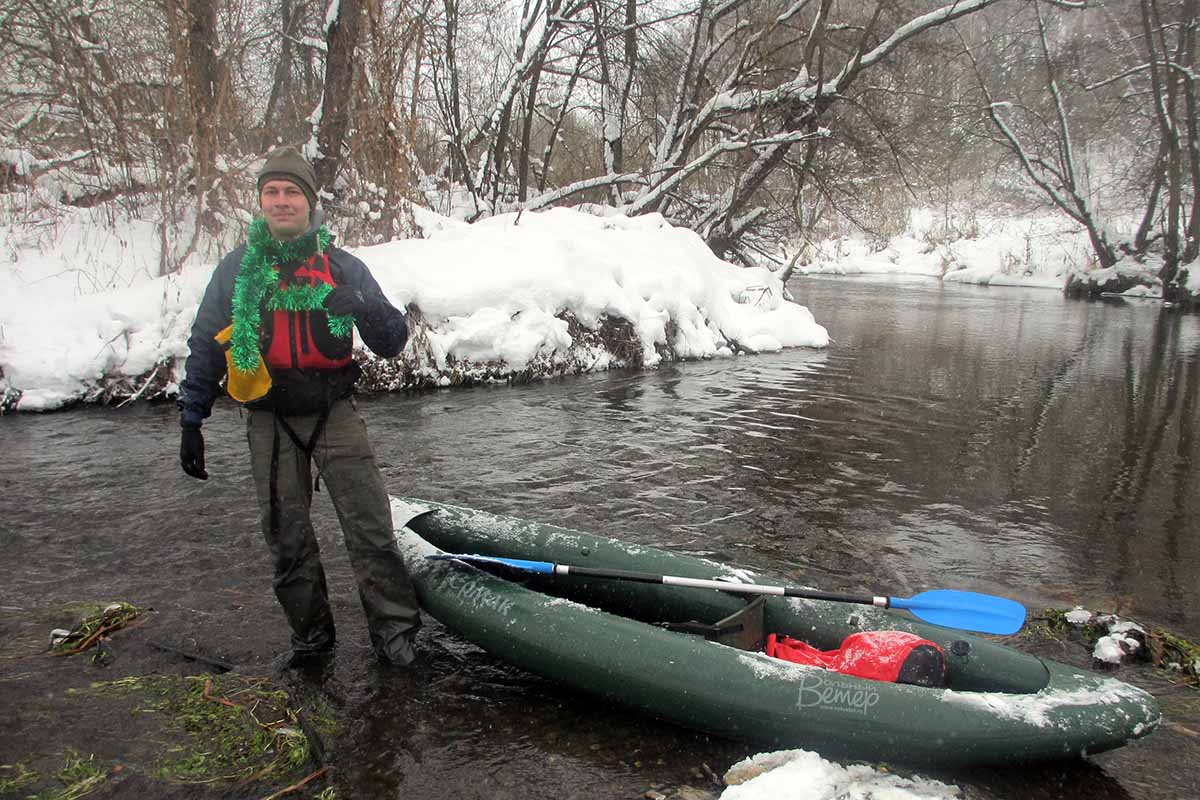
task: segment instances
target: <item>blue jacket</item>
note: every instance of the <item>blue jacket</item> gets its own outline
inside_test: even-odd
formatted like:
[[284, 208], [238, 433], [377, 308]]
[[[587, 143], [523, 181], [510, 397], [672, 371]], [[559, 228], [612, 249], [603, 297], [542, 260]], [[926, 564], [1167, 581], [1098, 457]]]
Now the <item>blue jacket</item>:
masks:
[[[199, 306], [188, 342], [189, 352], [177, 402], [183, 426], [199, 426], [210, 414], [215, 399], [222, 393], [221, 382], [227, 371], [224, 349], [213, 337], [232, 322], [232, 300], [235, 283], [246, 248], [243, 244], [222, 259], [213, 274]], [[335, 246], [328, 250], [331, 271], [338, 285], [349, 285], [359, 289], [367, 300], [367, 312], [354, 320], [365, 345], [379, 356], [387, 359], [398, 355], [407, 341], [408, 330], [404, 315], [387, 300], [375, 279], [361, 260]], [[336, 398], [350, 393], [358, 373], [357, 367], [351, 364], [352, 372], [341, 371], [289, 370], [287, 375], [271, 374], [276, 388], [282, 381], [293, 386], [301, 384], [314, 395]], [[255, 401], [251, 407], [272, 407], [269, 394], [266, 401]], [[282, 274], [295, 265], [279, 265]]]

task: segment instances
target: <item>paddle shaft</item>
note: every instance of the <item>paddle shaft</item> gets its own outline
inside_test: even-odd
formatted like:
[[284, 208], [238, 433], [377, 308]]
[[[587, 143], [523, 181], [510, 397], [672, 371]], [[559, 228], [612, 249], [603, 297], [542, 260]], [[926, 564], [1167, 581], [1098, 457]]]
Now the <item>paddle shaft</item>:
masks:
[[663, 575], [615, 569], [581, 567], [547, 562], [468, 554], [439, 553], [427, 556], [432, 559], [445, 559], [492, 563], [548, 575], [572, 575], [716, 590], [733, 593], [792, 597], [906, 610], [923, 621], [942, 626], [1002, 635], [1013, 634], [1024, 625], [1026, 610], [1022, 605], [1010, 599], [970, 592], [940, 589], [924, 591], [910, 598], [838, 594], [793, 587], [741, 583]]
[[890, 607], [889, 598], [880, 596], [848, 595], [789, 587], [742, 583], [661, 575], [621, 570], [593, 568], [553, 564], [553, 574], [615, 579], [657, 584], [712, 589], [734, 593], [772, 595], [869, 605], [885, 608]]

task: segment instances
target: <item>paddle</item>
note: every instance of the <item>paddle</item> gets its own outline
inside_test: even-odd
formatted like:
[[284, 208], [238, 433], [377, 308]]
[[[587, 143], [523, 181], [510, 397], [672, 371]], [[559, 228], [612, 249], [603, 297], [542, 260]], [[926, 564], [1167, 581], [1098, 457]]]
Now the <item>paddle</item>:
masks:
[[644, 573], [632, 571], [579, 567], [546, 562], [468, 554], [443, 554], [428, 555], [428, 559], [491, 563], [536, 573], [603, 578], [688, 587], [714, 589], [732, 593], [773, 595], [868, 605], [907, 610], [923, 621], [942, 626], [993, 634], [1008, 635], [1020, 630], [1025, 621], [1026, 611], [1022, 605], [1010, 599], [971, 592], [951, 590], [929, 590], [908, 598], [844, 595], [793, 587], [740, 583]]

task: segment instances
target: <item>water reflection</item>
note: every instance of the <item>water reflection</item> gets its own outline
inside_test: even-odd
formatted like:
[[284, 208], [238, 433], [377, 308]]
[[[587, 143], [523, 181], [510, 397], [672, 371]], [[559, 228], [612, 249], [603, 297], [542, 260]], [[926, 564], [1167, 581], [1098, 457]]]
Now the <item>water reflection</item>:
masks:
[[[952, 575], [1024, 587], [1031, 601], [1086, 602], [1116, 606], [1195, 632], [1196, 624], [1179, 600], [1196, 601], [1197, 544], [1180, 533], [1197, 519], [1196, 439], [1197, 318], [1151, 309], [1068, 303], [1052, 293], [1015, 292], [1008, 295], [930, 287], [913, 289], [925, 300], [876, 304], [869, 313], [853, 302], [829, 306], [836, 338], [840, 320], [858, 359], [856, 390], [869, 393], [876, 384], [890, 406], [879, 425], [903, 466], [886, 495], [897, 543], [953, 569]], [[922, 310], [938, 301], [934, 335], [917, 348], [892, 346], [891, 339], [920, 337]], [[826, 286], [815, 285], [813, 306], [820, 307]], [[869, 299], [850, 287], [850, 300]]]

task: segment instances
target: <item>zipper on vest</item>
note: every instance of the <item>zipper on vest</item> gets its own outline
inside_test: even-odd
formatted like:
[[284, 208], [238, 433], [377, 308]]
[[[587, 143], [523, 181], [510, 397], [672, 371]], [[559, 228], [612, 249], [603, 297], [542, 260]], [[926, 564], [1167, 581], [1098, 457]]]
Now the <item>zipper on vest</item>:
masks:
[[289, 343], [292, 367], [299, 368], [299, 359], [297, 349], [298, 332], [300, 328], [300, 314], [295, 312], [288, 312], [289, 338]]
[[306, 310], [302, 312], [302, 318], [298, 323], [298, 328], [300, 335], [300, 352], [306, 355], [310, 352], [309, 327], [311, 324], [311, 311]]

